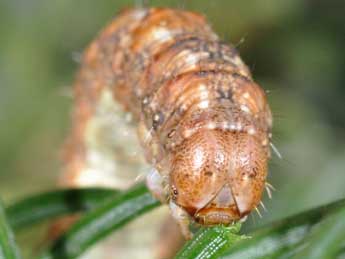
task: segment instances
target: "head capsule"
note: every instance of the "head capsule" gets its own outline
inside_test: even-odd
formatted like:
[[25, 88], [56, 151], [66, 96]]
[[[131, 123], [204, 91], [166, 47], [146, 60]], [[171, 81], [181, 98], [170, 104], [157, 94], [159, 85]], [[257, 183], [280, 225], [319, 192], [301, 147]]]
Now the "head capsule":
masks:
[[257, 135], [252, 135], [245, 132], [227, 131], [216, 129], [201, 129], [191, 136], [187, 138], [174, 150], [172, 158], [172, 165], [170, 175], [170, 183], [171, 197], [174, 203], [184, 209], [198, 223], [207, 225], [220, 224], [226, 224], [240, 219], [248, 214], [257, 206], [261, 199], [262, 192], [264, 188], [267, 171], [267, 164], [269, 156], [269, 152], [267, 147], [263, 146]]

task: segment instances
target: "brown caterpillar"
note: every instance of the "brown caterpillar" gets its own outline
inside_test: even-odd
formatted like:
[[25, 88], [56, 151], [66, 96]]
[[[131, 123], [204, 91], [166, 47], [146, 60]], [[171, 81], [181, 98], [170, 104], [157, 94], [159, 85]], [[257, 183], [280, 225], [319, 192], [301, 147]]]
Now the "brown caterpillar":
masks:
[[222, 43], [201, 15], [186, 11], [161, 8], [132, 9], [122, 12], [99, 36], [85, 52], [75, 86], [74, 126], [67, 150], [65, 174], [62, 181], [66, 185], [106, 185], [126, 188], [131, 182], [130, 175], [125, 182], [119, 183], [110, 179], [119, 171], [112, 162], [116, 140], [111, 138], [112, 131], [123, 126], [111, 117], [116, 111], [113, 100], [121, 104], [122, 108], [129, 112], [137, 126], [146, 160], [156, 169], [147, 176], [148, 187], [157, 198], [164, 202], [168, 201], [173, 217], [178, 221], [185, 236], [190, 237], [188, 226], [191, 219], [200, 224], [206, 225], [231, 223], [244, 217], [258, 205], [265, 185], [268, 161], [270, 156], [269, 144], [271, 135], [272, 117], [264, 92], [253, 80], [248, 69], [233, 46]]

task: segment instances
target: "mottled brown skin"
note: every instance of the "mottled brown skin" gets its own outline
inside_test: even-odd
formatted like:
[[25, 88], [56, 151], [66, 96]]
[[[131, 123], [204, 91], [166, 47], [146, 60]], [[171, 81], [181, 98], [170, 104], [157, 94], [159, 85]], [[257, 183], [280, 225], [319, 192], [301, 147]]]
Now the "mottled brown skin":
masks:
[[242, 61], [234, 47], [221, 42], [201, 15], [187, 11], [159, 8], [126, 10], [107, 27], [85, 52], [76, 85], [75, 123], [67, 162], [66, 175], [73, 179], [82, 165], [84, 151], [83, 135], [87, 122], [93, 115], [93, 110], [102, 91], [109, 89], [126, 110], [131, 112], [138, 123], [139, 136], [147, 159], [162, 177], [162, 190], [168, 190], [166, 194], [158, 193], [153, 189], [154, 195], [163, 200], [170, 200], [199, 224], [227, 224], [240, 219], [252, 211], [260, 201], [267, 175], [267, 164], [270, 156], [269, 147], [272, 122], [271, 113], [263, 90], [254, 82], [248, 69]]

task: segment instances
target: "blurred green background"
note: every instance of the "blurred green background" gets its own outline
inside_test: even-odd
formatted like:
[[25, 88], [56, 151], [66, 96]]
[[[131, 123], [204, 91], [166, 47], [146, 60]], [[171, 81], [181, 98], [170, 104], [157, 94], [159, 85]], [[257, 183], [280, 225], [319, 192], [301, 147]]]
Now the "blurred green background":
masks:
[[[269, 180], [277, 190], [273, 194], [273, 200], [264, 199], [268, 212], [262, 212], [263, 220], [255, 215], [249, 220], [250, 224], [258, 225], [345, 196], [345, 1], [301, 0], [176, 1], [146, 1], [151, 6], [168, 6], [187, 9], [203, 13], [221, 38], [237, 46], [244, 60], [250, 67], [256, 80], [268, 91], [268, 96], [274, 116], [274, 133], [273, 141], [282, 154], [282, 161], [274, 155], [270, 167]], [[104, 25], [124, 7], [141, 5], [143, 1], [87, 0], [82, 1], [0, 0], [0, 194], [6, 203], [35, 192], [54, 188], [60, 165], [59, 156], [62, 144], [69, 128], [69, 118], [72, 100], [68, 98], [80, 55], [82, 51]]]

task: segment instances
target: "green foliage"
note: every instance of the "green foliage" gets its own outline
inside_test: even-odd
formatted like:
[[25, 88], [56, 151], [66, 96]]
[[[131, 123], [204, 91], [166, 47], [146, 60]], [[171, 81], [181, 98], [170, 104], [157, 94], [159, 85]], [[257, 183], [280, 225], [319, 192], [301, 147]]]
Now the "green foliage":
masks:
[[91, 188], [89, 189], [78, 189], [60, 190], [36, 195], [18, 202], [8, 207], [6, 211], [9, 219], [9, 223], [13, 229], [20, 229], [46, 219], [92, 209], [101, 204], [108, 198], [113, 198], [119, 193], [116, 191], [97, 188]]
[[7, 221], [6, 217], [1, 201], [0, 202], [0, 258], [3, 259], [19, 259], [20, 257], [14, 238], [14, 236], [10, 227]]
[[[71, 213], [86, 211], [85, 215], [66, 233], [56, 240], [54, 244], [41, 254], [40, 258], [76, 258], [97, 242], [138, 216], [160, 205], [160, 203], [151, 196], [147, 189], [142, 183], [124, 192], [120, 192], [103, 189], [76, 189], [56, 191], [33, 196], [16, 203], [7, 208], [6, 213], [9, 219], [8, 224], [2, 209], [0, 207], [0, 258], [20, 258], [10, 228], [10, 224], [16, 231], [46, 219]], [[237, 259], [251, 258], [335, 258], [344, 251], [345, 243], [345, 199], [270, 224], [246, 234], [240, 232], [240, 223], [229, 226], [208, 227], [199, 229], [192, 240], [188, 241], [174, 259], [208, 258]]]
[[201, 259], [212, 258], [217, 258], [228, 249], [235, 243], [241, 240], [247, 239], [246, 236], [237, 234], [240, 230], [242, 224], [238, 223], [227, 227], [223, 226], [207, 227], [198, 231], [192, 240], [188, 241], [178, 254], [176, 255], [175, 259], [190, 259], [197, 258]]
[[[339, 208], [345, 208], [345, 199], [337, 202], [308, 211], [302, 213], [268, 225], [257, 230], [249, 234], [252, 238], [243, 242], [239, 242], [230, 249], [223, 255], [222, 259], [240, 259], [279, 258], [300, 258], [309, 258], [313, 259], [318, 257], [305, 255], [306, 256], [299, 257], [300, 250], [304, 247], [310, 250], [315, 250], [319, 244], [310, 245], [309, 240], [310, 236], [313, 235], [314, 228], [325, 221], [327, 221], [329, 216]], [[338, 251], [341, 246], [341, 241], [337, 246]], [[324, 236], [321, 232], [319, 238], [323, 238]], [[327, 257], [319, 257], [320, 258], [329, 258]]]
[[84, 252], [88, 248], [104, 237], [125, 224], [129, 221], [145, 212], [158, 206], [159, 202], [152, 197], [144, 185], [138, 185], [106, 202], [101, 206], [92, 211], [86, 215], [69, 230], [65, 235], [61, 236], [49, 250], [40, 257], [43, 258], [75, 258]]
[[301, 247], [301, 251], [297, 252], [295, 258], [312, 258], [316, 259], [329, 258], [335, 258], [339, 252], [339, 247], [344, 246], [345, 244], [345, 209], [344, 207], [337, 210], [329, 215], [312, 229], [310, 234], [306, 238]]

